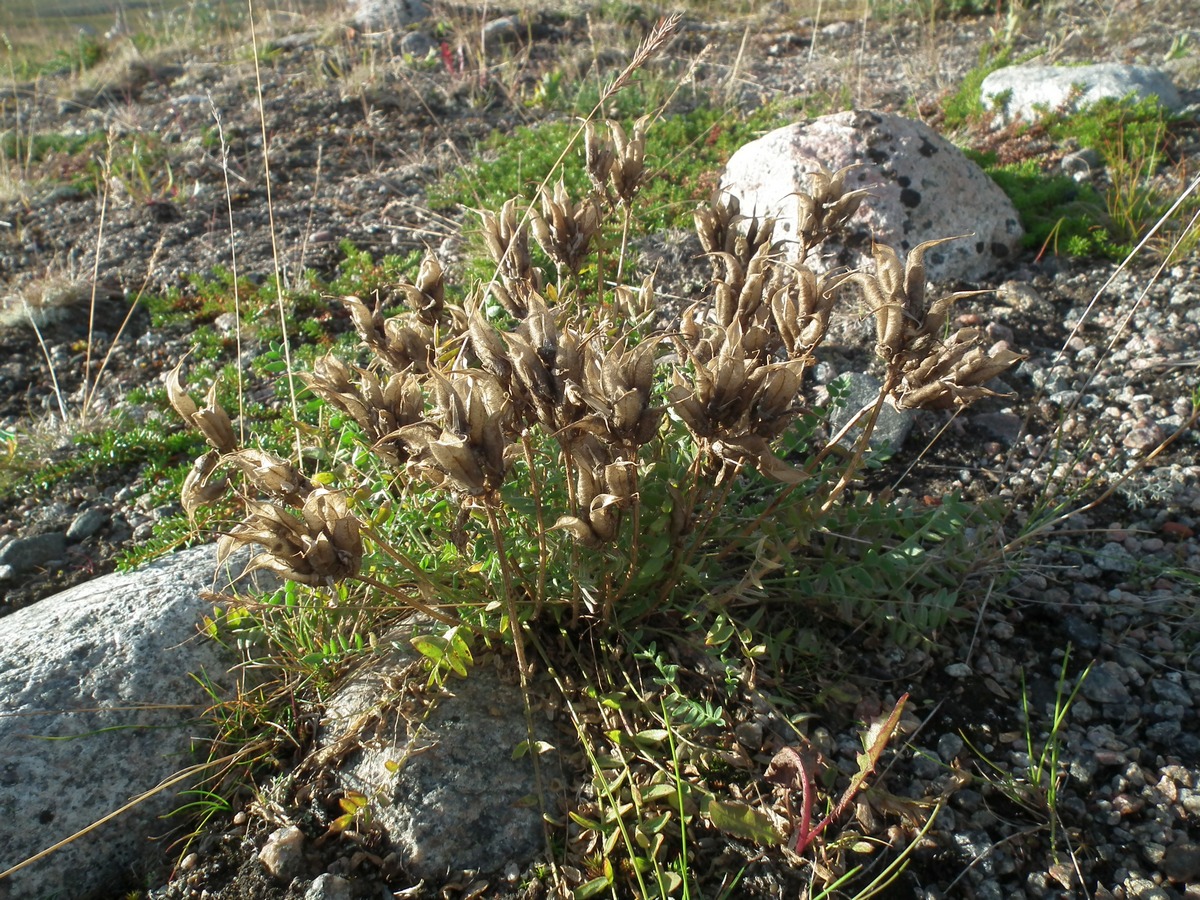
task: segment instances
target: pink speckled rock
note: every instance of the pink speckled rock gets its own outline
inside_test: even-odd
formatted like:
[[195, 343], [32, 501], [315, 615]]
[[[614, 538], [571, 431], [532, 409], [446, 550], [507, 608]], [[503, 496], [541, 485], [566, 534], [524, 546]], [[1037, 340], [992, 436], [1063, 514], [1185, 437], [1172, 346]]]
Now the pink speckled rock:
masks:
[[851, 164], [859, 167], [846, 178], [847, 189], [868, 188], [872, 191], [850, 222], [847, 235], [820, 248], [808, 262], [817, 272], [842, 266], [857, 267], [870, 263], [872, 239], [905, 252], [923, 241], [959, 235], [972, 235], [931, 249], [925, 258], [930, 279], [979, 280], [1016, 252], [1023, 232], [1015, 208], [998, 186], [957, 148], [924, 124], [895, 115], [873, 111], [848, 111], [781, 128], [739, 149], [729, 161], [720, 187], [740, 199], [742, 212], [777, 216], [776, 238], [794, 237], [797, 225], [796, 192], [808, 188], [808, 175], [822, 165], [832, 172]]

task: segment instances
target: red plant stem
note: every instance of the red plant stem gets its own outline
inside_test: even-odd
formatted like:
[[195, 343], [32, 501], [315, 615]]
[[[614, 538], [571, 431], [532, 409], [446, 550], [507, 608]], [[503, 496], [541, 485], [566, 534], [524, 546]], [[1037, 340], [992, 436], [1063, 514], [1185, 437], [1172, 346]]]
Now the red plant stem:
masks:
[[793, 849], [798, 854], [802, 854], [827, 822], [828, 818], [822, 822], [815, 833], [811, 831], [812, 805], [815, 799], [813, 779], [808, 769], [801, 760], [800, 765], [802, 797], [801, 821], [796, 836]]

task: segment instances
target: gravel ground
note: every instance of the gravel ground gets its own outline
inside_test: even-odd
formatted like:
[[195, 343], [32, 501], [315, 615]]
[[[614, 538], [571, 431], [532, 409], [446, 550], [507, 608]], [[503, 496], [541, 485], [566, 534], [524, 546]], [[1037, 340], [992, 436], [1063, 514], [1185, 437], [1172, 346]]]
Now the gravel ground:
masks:
[[[960, 321], [989, 323], [993, 334], [1030, 355], [1009, 380], [1017, 398], [978, 405], [957, 420], [921, 413], [904, 452], [884, 474], [909, 471], [899, 490], [932, 502], [950, 492], [997, 496], [1010, 505], [1009, 542], [1031, 532], [1048, 498], [1069, 498], [1072, 509], [1097, 504], [1046, 526], [1007, 556], [1018, 573], [973, 600], [971, 620], [939, 635], [937, 653], [849, 641], [836, 668], [864, 673], [850, 722], [888, 708], [906, 691], [915, 699], [904, 724], [908, 746], [892, 760], [880, 786], [901, 799], [951, 798], [889, 897], [1200, 899], [1200, 742], [1197, 587], [1200, 582], [1200, 475], [1193, 410], [1200, 340], [1200, 269], [1194, 256], [1156, 273], [1148, 257], [1118, 276], [1093, 304], [1116, 265], [1032, 256], [1016, 260], [985, 287], [1004, 290], [960, 305]], [[63, 186], [77, 160], [53, 153], [32, 172], [31, 186], [0, 204], [0, 286], [10, 293], [45, 292], [43, 334], [63, 391], [78, 405], [90, 291], [70, 290], [98, 266], [97, 330], [119, 338], [94, 408], [153, 418], [124, 400], [134, 386], [157, 383], [191, 345], [185, 329], [153, 329], [141, 313], [120, 330], [127, 297], [187, 287], [186, 275], [228, 264], [230, 234], [219, 151], [211, 141], [215, 107], [231, 146], [236, 247], [242, 271], [261, 280], [273, 269], [253, 72], [236, 51], [213, 50], [116, 70], [109, 90], [82, 96], [55, 80], [29, 86], [3, 107], [4, 129], [158, 134], [187, 193], [111, 194], [101, 236], [98, 200]], [[470, 159], [479, 137], [527, 121], [534, 115], [511, 98], [514, 85], [537, 83], [544, 60], [594, 52], [585, 16], [546, 14], [533, 18], [527, 70], [485, 86], [449, 82], [444, 71], [398, 68], [359, 79], [324, 75], [348, 64], [340, 44], [281, 22], [263, 84], [273, 180], [272, 199], [285, 265], [334, 272], [341, 237], [380, 252], [432, 245], [453, 251], [457, 212], [427, 209], [423, 189], [437, 175]], [[956, 87], [1001, 19], [957, 17], [930, 25], [896, 21], [814, 23], [796, 20], [778, 3], [752, 26], [686, 21], [666, 63], [684, 71], [706, 46], [694, 76], [699, 90], [730, 90], [744, 108], [778, 97], [827, 92], [869, 106], [918, 112], [935, 122], [943, 93]], [[169, 508], [146, 508], [139, 472], [117, 467], [46, 490], [17, 491], [0, 504], [0, 584], [8, 611], [111, 568], [116, 551], [142, 539]], [[1200, 35], [1185, 2], [1097, 5], [1068, 2], [1027, 12], [1013, 55], [1041, 48], [1055, 61], [1161, 61], [1179, 34]], [[68, 432], [49, 424], [57, 401], [36, 336], [19, 324], [0, 329], [0, 427], [34, 440], [49, 461], [72, 453]], [[300, 897], [306, 887], [274, 885], [252, 857], [266, 826], [243, 813], [204, 840], [162, 897]], [[1043, 792], [1025, 790], [1029, 730], [1039, 752], [1052, 725], [1066, 648], [1068, 683], [1091, 667], [1057, 735], [1062, 772], [1052, 830]], [[798, 878], [775, 858], [750, 862], [740, 896], [798, 896]], [[829, 758], [853, 769], [856, 740], [832, 721], [812, 734]], [[688, 254], [664, 252], [663, 293], [687, 290]], [[862, 366], [868, 347], [849, 338], [826, 359], [830, 373]], [[326, 863], [378, 889], [369, 863], [335, 850]], [[1195, 171], [1200, 155], [1194, 128], [1182, 131], [1174, 151], [1181, 171]], [[1197, 100], [1195, 65], [1177, 68], [1176, 81]], [[12, 548], [42, 555], [27, 567]], [[927, 441], [940, 434], [937, 450], [917, 457]], [[539, 881], [529, 879], [523, 894], [537, 897]]]

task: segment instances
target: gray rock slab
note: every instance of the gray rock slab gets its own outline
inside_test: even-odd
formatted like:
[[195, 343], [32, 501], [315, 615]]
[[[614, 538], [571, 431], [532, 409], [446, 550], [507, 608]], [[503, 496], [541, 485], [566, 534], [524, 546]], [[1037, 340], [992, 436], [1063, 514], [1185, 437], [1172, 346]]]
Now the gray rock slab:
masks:
[[1103, 99], [1118, 100], [1130, 95], [1139, 100], [1156, 96], [1163, 106], [1173, 111], [1181, 109], [1183, 104], [1178, 91], [1166, 73], [1154, 67], [1108, 63], [1084, 66], [1009, 66], [990, 73], [981, 84], [981, 99], [986, 107], [997, 106], [1005, 119], [1022, 118], [1033, 121], [1044, 111], [1078, 110]]
[[[214, 587], [215, 549], [208, 547], [179, 552], [131, 573], [109, 574], [0, 618], [0, 873], [77, 833], [200, 759], [192, 751], [194, 739], [206, 731], [200, 717], [211, 701], [189, 674], [204, 672], [219, 686], [237, 660], [233, 653], [197, 635], [197, 625], [213, 604], [200, 598], [200, 591]], [[159, 817], [180, 805], [179, 793], [193, 782], [172, 786], [38, 862], [0, 879], [0, 899], [111, 896], [163, 857], [163, 845], [149, 842], [173, 827]]]
[[[391, 637], [400, 647], [349, 680], [328, 703], [318, 748], [332, 744], [366, 713], [377, 712], [381, 719], [374, 732], [378, 737], [353, 754], [335, 774], [339, 787], [371, 797], [371, 820], [382, 827], [402, 856], [405, 869], [418, 878], [438, 879], [463, 868], [495, 873], [514, 861], [522, 869], [545, 847], [537, 797], [533, 765], [529, 755], [513, 760], [514, 749], [529, 738], [524, 703], [516, 678], [506, 679], [490, 664], [476, 665], [465, 678], [451, 677], [430, 713], [419, 718], [389, 708], [397, 697], [388, 677], [410, 665], [418, 655], [407, 647], [410, 634]], [[560, 773], [556, 751], [540, 756], [544, 784]], [[551, 726], [542, 719], [538, 739], [554, 743]], [[551, 812], [556, 806], [547, 798]]]
[[932, 248], [924, 257], [930, 279], [980, 280], [1017, 251], [1022, 233], [1016, 208], [995, 183], [961, 151], [923, 123], [876, 111], [847, 111], [780, 128], [740, 148], [729, 160], [719, 188], [739, 198], [742, 213], [777, 218], [776, 239], [795, 242], [799, 209], [794, 194], [809, 189], [809, 176], [822, 165], [830, 171], [856, 166], [846, 179], [848, 189], [866, 188], [870, 190], [841, 239], [830, 240], [808, 264], [818, 272], [842, 266], [856, 267], [871, 266], [873, 240], [905, 253], [923, 241], [966, 235], [970, 236]]

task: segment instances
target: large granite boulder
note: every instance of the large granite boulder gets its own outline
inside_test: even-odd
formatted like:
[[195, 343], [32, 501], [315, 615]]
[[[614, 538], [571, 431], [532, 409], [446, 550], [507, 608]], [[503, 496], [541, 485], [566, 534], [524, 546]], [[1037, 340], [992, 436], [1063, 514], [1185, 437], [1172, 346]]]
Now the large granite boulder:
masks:
[[1183, 107], [1180, 95], [1166, 73], [1154, 67], [1107, 63], [1084, 66], [1040, 66], [1020, 65], [1001, 68], [989, 74], [981, 84], [981, 99], [986, 107], [996, 106], [1004, 119], [1022, 118], [1032, 122], [1042, 112], [1074, 111], [1104, 99], [1118, 100], [1131, 96], [1137, 100], [1155, 96], [1165, 108], [1175, 111]]
[[871, 264], [873, 242], [884, 243], [903, 253], [925, 241], [961, 235], [970, 236], [932, 248], [925, 257], [929, 278], [978, 281], [1015, 253], [1023, 233], [1014, 205], [993, 181], [960, 151], [925, 124], [878, 111], [847, 111], [780, 128], [739, 149], [728, 162], [719, 189], [738, 197], [743, 214], [771, 215], [777, 218], [776, 238], [794, 241], [799, 210], [794, 195], [809, 188], [809, 175], [823, 166], [831, 171], [854, 165], [846, 181], [848, 189], [866, 188], [870, 190], [841, 239], [828, 241], [807, 262], [818, 273], [842, 266], [857, 268]]
[[[109, 574], [0, 618], [0, 872], [4, 872], [101, 820], [205, 757], [192, 751], [206, 731], [201, 715], [212, 702], [191, 675], [201, 673], [216, 685], [227, 684], [236, 655], [198, 634], [197, 625], [213, 605], [199, 596], [203, 590], [227, 586], [230, 572], [215, 580], [215, 549], [208, 546], [171, 555], [134, 572]], [[164, 861], [163, 844], [150, 842], [174, 826], [160, 817], [181, 805], [180, 792], [196, 784], [195, 777], [173, 784], [42, 859], [0, 879], [0, 898], [68, 897], [79, 900], [137, 886]]]

